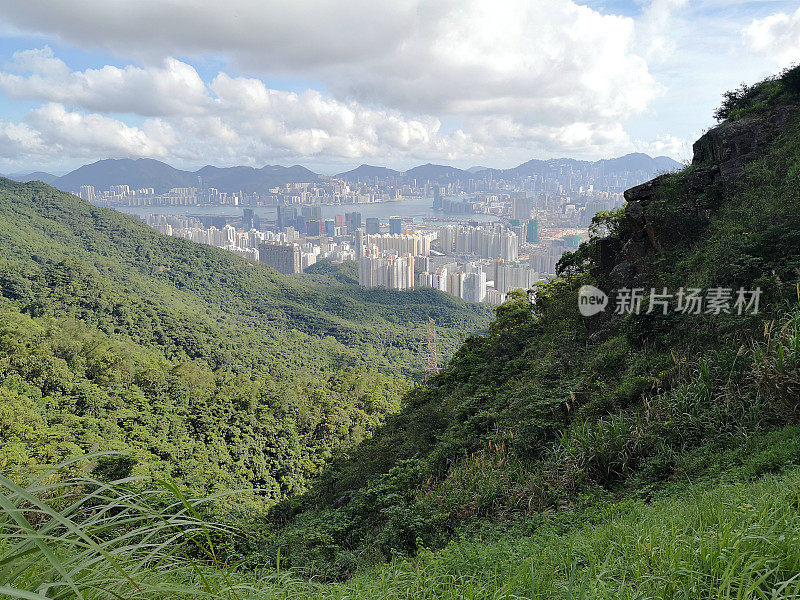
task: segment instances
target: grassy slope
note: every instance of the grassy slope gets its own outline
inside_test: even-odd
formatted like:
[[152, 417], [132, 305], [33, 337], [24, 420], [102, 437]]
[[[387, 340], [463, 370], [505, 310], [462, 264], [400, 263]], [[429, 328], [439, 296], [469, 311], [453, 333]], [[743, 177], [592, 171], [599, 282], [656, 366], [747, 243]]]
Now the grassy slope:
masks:
[[[71, 583], [89, 598], [107, 598], [112, 592], [131, 597], [134, 581], [139, 598], [164, 598], [378, 600], [409, 598], [432, 599], [641, 598], [704, 598], [735, 599], [795, 597], [800, 591], [800, 466], [800, 429], [792, 427], [749, 441], [744, 447], [715, 455], [697, 452], [692, 461], [706, 464], [698, 478], [673, 485], [648, 501], [601, 496], [569, 512], [545, 512], [519, 523], [493, 525], [459, 537], [437, 552], [422, 548], [414, 559], [396, 557], [386, 564], [359, 572], [346, 583], [326, 584], [309, 581], [282, 567], [279, 558], [259, 573], [236, 574], [205, 544], [206, 534], [214, 535], [214, 528], [196, 519], [190, 508], [171, 489], [133, 495], [115, 487], [101, 486], [95, 493], [111, 506], [126, 507], [106, 514], [94, 512], [87, 522], [67, 505], [39, 499], [41, 484], [11, 490], [0, 479], [0, 493], [10, 506], [24, 506], [26, 501], [40, 505], [39, 534], [54, 552], [55, 564], [73, 569]], [[10, 510], [0, 511], [0, 552], [4, 559], [0, 572], [7, 587], [33, 591], [44, 582], [62, 582], [50, 589], [49, 598], [73, 598], [72, 590], [43, 552], [9, 520]], [[80, 534], [94, 532], [125, 520], [128, 537], [97, 538], [101, 546], [96, 550], [81, 543]], [[146, 497], [175, 507], [165, 519], [151, 519]], [[175, 535], [179, 530], [184, 533], [172, 538], [168, 554], [157, 545], [140, 545], [139, 534], [158, 539]], [[28, 518], [34, 513], [19, 511]]]

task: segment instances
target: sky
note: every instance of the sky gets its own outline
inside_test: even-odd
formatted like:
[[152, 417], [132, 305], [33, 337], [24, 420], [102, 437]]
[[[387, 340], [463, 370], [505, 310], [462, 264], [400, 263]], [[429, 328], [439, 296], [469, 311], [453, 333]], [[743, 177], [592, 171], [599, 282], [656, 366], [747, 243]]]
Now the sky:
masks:
[[301, 164], [322, 173], [336, 173], [364, 163], [403, 169], [425, 162], [470, 166], [511, 167], [533, 158], [569, 157], [594, 160], [638, 151], [689, 161], [692, 142], [714, 123], [712, 114], [725, 90], [758, 81], [800, 60], [800, 2], [793, 0], [263, 0], [0, 0], [0, 173], [18, 173], [43, 170], [59, 174], [102, 158], [155, 158], [181, 168], [242, 165]]

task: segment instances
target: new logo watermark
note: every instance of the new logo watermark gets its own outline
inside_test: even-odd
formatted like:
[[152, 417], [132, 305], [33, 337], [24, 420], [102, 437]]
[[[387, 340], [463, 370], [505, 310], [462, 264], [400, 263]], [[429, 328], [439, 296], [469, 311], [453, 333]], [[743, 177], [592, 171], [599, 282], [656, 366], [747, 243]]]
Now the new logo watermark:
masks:
[[589, 317], [597, 314], [605, 310], [609, 300], [608, 295], [600, 289], [590, 285], [583, 285], [579, 291], [578, 304], [580, 313], [585, 317]]
[[[760, 288], [752, 290], [717, 287], [707, 289], [684, 287], [671, 291], [664, 287], [660, 289], [654, 288], [622, 288], [611, 291], [614, 298], [614, 314], [620, 315], [633, 314], [650, 314], [657, 313], [665, 315], [670, 313], [720, 315], [720, 314], [755, 315], [759, 314]], [[578, 295], [578, 307], [581, 314], [587, 318], [604, 311], [609, 304], [609, 295], [594, 286], [585, 285], [580, 288]]]

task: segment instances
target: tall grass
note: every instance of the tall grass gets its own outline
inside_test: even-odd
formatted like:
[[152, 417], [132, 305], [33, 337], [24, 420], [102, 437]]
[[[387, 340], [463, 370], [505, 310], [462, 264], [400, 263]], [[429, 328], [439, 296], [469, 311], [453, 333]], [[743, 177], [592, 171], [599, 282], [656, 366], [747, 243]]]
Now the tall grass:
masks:
[[216, 575], [212, 583], [205, 574], [209, 567], [220, 566], [212, 541], [212, 534], [224, 533], [224, 528], [204, 522], [198, 515], [199, 502], [187, 499], [176, 485], [163, 481], [156, 487], [145, 487], [146, 481], [132, 478], [109, 483], [82, 476], [70, 476], [78, 463], [96, 459], [97, 454], [64, 463], [22, 484], [0, 474], [0, 597], [28, 599], [217, 597], [220, 592], [236, 592]]
[[508, 533], [487, 540], [475, 537], [453, 541], [442, 551], [422, 550], [415, 559], [398, 559], [376, 569], [358, 574], [347, 583], [326, 585], [293, 579], [290, 573], [274, 574], [253, 586], [249, 599], [389, 600], [413, 598], [418, 600], [509, 599], [521, 600], [548, 599], [701, 599], [730, 600], [800, 598], [800, 470], [780, 477], [770, 476], [755, 483], [722, 485], [703, 489], [687, 489], [684, 494], [648, 505], [640, 502], [611, 506], [588, 524], [571, 528], [555, 514], [548, 517], [533, 535]]
[[599, 510], [582, 523], [558, 512], [538, 517], [533, 533], [527, 525], [458, 538], [441, 551], [422, 550], [414, 559], [399, 559], [356, 575], [347, 583], [327, 584], [304, 580], [274, 564], [266, 573], [236, 573], [233, 565], [224, 565], [213, 550], [213, 536], [227, 531], [199, 519], [197, 502], [189, 501], [169, 482], [158, 488], [135, 491], [130, 480], [106, 483], [84, 478], [59, 479], [59, 472], [50, 472], [21, 486], [2, 476], [0, 482], [0, 597], [25, 599], [216, 598], [251, 600], [465, 599], [606, 598], [622, 599], [713, 598], [721, 600], [800, 597], [800, 469], [780, 476], [769, 476], [753, 483], [686, 489], [680, 494], [653, 503], [623, 502]]

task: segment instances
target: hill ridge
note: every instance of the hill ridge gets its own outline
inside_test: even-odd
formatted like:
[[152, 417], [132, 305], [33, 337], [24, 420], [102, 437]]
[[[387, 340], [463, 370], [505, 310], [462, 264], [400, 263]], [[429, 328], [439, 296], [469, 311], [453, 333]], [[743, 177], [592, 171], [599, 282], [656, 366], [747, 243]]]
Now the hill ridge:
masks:
[[[128, 185], [135, 189], [153, 187], [157, 193], [163, 193], [174, 187], [193, 187], [198, 185], [201, 176], [205, 187], [213, 187], [225, 192], [243, 192], [250, 193], [290, 183], [311, 183], [320, 181], [326, 178], [300, 165], [284, 166], [279, 165], [218, 167], [211, 165], [206, 165], [194, 171], [179, 170], [162, 161], [148, 158], [132, 159], [104, 159], [85, 165], [60, 177], [48, 176], [46, 182], [64, 191], [75, 192], [83, 185], [91, 185], [98, 189], [107, 189], [113, 185]], [[569, 159], [532, 160], [510, 169], [487, 169], [475, 173], [450, 166], [427, 163], [401, 172], [387, 167], [363, 164], [349, 171], [342, 172], [333, 176], [351, 182], [372, 180], [376, 177], [409, 181], [414, 178], [442, 183], [455, 180], [464, 180], [490, 174], [516, 177], [532, 174], [531, 167], [535, 165], [550, 165], [567, 160], [571, 164], [587, 168], [605, 164], [621, 165], [617, 169], [625, 169], [626, 162], [632, 157], [637, 157], [640, 164], [647, 157], [643, 172], [655, 174], [661, 170], [680, 167], [676, 161], [664, 164], [663, 157], [652, 158], [642, 153], [633, 153], [613, 159], [602, 159], [594, 162]]]

